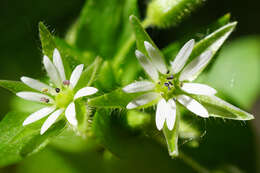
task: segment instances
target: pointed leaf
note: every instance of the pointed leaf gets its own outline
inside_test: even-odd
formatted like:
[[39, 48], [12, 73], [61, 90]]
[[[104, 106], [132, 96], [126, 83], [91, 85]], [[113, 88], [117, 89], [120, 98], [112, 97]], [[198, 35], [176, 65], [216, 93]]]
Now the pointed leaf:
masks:
[[89, 99], [88, 104], [91, 106], [101, 108], [126, 108], [127, 104], [139, 95], [143, 94], [141, 93], [137, 93], [131, 94], [125, 93], [122, 89], [118, 89], [109, 93], [96, 97]]
[[1, 130], [0, 137], [0, 166], [5, 166], [16, 162], [30, 155], [39, 151], [46, 146], [51, 139], [61, 133], [66, 125], [65, 121], [60, 121], [54, 124], [44, 135], [40, 135], [40, 128], [42, 124], [42, 120], [41, 123], [35, 123], [31, 125], [23, 127], [22, 124], [23, 122], [28, 115], [28, 114], [16, 112], [9, 112], [0, 123], [0, 132]]
[[1, 80], [0, 81], [0, 87], [2, 87], [9, 90], [10, 91], [14, 93], [20, 92], [23, 91], [35, 91], [23, 83], [18, 81]]
[[192, 97], [197, 100], [206, 108], [209, 113], [209, 115], [215, 117], [219, 117], [228, 119], [241, 120], [249, 120], [254, 119], [254, 116], [240, 109], [221, 99], [215, 96], [202, 96], [196, 95]]

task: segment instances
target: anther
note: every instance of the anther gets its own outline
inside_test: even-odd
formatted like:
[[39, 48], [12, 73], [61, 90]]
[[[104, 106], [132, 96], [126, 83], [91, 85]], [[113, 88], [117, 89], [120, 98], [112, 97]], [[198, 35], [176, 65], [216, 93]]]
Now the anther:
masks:
[[43, 97], [41, 98], [40, 99], [41, 102], [49, 103], [50, 100], [47, 98]]
[[47, 88], [43, 88], [41, 91], [44, 93], [47, 93], [48, 91], [48, 89]]
[[55, 88], [56, 93], [59, 93], [60, 92], [60, 88]]
[[167, 82], [171, 85], [172, 85], [174, 84], [170, 81]]
[[63, 83], [63, 85], [70, 85], [70, 81], [68, 80], [64, 80]]
[[169, 85], [169, 83], [164, 83], [164, 84], [167, 88]]
[[180, 87], [183, 87], [183, 82], [180, 82]]
[[167, 70], [167, 74], [171, 73], [169, 72], [171, 71]]
[[174, 78], [174, 76], [172, 74], [171, 76], [166, 78], [168, 80], [170, 80]]

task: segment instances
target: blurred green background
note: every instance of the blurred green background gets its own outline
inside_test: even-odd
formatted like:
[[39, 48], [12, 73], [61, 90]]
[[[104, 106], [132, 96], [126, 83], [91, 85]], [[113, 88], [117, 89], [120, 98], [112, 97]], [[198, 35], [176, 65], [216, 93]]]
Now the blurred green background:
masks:
[[[219, 59], [223, 59], [225, 69], [234, 68], [239, 68], [241, 62], [236, 64], [234, 58], [240, 59], [247, 68], [238, 73], [229, 73], [234, 82], [228, 78], [225, 79], [226, 74], [213, 69], [218, 69], [217, 66], [223, 66], [223, 63], [217, 62], [213, 67], [210, 75], [218, 76], [222, 81], [220, 82], [213, 79], [208, 82], [228, 96], [228, 99], [237, 105], [248, 110], [256, 115], [256, 120], [249, 123], [229, 121], [225, 122], [222, 120], [211, 120], [206, 122], [207, 132], [200, 147], [196, 150], [192, 150], [181, 145], [181, 149], [191, 153], [193, 157], [205, 166], [215, 169], [220, 166], [227, 170], [239, 173], [239, 171], [230, 164], [238, 166], [242, 170], [249, 173], [260, 172], [259, 168], [260, 162], [258, 157], [260, 129], [257, 117], [260, 111], [260, 104], [254, 101], [259, 97], [260, 60], [260, 0], [208, 0], [205, 5], [201, 8], [190, 18], [186, 20], [177, 27], [164, 30], [159, 30], [155, 28], [149, 28], [148, 30], [155, 42], [162, 48], [179, 37], [192, 27], [196, 28], [211, 23], [218, 18], [223, 15], [230, 12], [233, 20], [238, 21], [238, 25], [225, 47], [221, 52]], [[0, 79], [18, 80], [22, 75], [36, 77], [43, 75], [41, 60], [42, 55], [38, 33], [38, 22], [43, 21], [55, 35], [62, 37], [65, 35], [66, 31], [78, 16], [85, 0], [75, 0], [71, 1], [67, 0], [40, 0], [36, 1], [32, 0], [1, 0], [0, 5]], [[102, 159], [98, 152], [89, 152], [80, 154], [64, 153], [51, 148], [27, 159], [21, 163], [1, 169], [0, 172], [57, 172], [110, 172], [109, 166], [115, 167], [111, 171], [126, 172], [167, 172], [174, 168], [179, 172], [192, 172], [194, 171], [181, 161], [177, 160], [172, 161], [169, 157], [166, 150], [161, 153], [161, 148], [146, 141], [140, 144], [143, 149], [142, 153], [147, 154], [134, 161], [119, 161], [115, 158], [107, 162]], [[0, 120], [11, 109], [10, 100], [12, 94], [0, 87], [1, 104], [0, 105]], [[143, 14], [145, 14], [145, 7], [149, 0], [139, 0], [139, 6]], [[252, 88], [256, 91], [244, 97], [237, 93], [242, 92], [247, 93], [247, 88]], [[237, 83], [236, 80], [245, 80], [250, 82], [244, 83]], [[105, 152], [105, 157], [111, 157], [111, 153]], [[158, 155], [161, 155], [160, 159], [152, 158]], [[234, 87], [226, 87], [226, 85], [234, 85]], [[153, 148], [153, 153], [151, 154], [149, 149]], [[219, 153], [214, 157], [212, 153]], [[219, 158], [213, 161], [212, 157]], [[226, 57], [231, 57], [231, 59], [226, 59]], [[143, 161], [149, 159], [149, 162]]]

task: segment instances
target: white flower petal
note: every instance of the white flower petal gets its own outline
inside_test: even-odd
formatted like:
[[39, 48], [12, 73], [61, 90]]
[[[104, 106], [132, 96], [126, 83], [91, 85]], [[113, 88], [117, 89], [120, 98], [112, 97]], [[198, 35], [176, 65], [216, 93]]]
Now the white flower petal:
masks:
[[79, 80], [83, 70], [84, 66], [84, 64], [81, 64], [77, 66], [76, 67], [73, 71], [70, 78], [70, 83], [73, 89], [77, 84], [78, 80]]
[[59, 75], [57, 70], [56, 68], [47, 56], [44, 56], [43, 61], [43, 63], [48, 75], [53, 83], [58, 87], [60, 87], [62, 82]]
[[42, 92], [43, 89], [49, 89], [47, 90], [51, 93], [54, 93], [54, 89], [48, 85], [41, 82], [37, 80], [27, 77], [23, 77], [25, 76], [21, 77], [21, 81], [31, 88], [39, 91]]
[[167, 108], [165, 109], [166, 113], [166, 123], [169, 130], [173, 130], [175, 122], [176, 116], [176, 104], [174, 100], [173, 99], [169, 99], [171, 100], [168, 100], [167, 104]]
[[23, 126], [27, 125], [39, 120], [53, 112], [56, 108], [55, 106], [50, 106], [52, 107], [45, 107], [33, 113], [27, 117], [23, 123]]
[[145, 81], [139, 81], [132, 83], [128, 85], [123, 88], [123, 91], [127, 93], [134, 93], [138, 92], [149, 91], [153, 89], [154, 89], [155, 85], [153, 82]]
[[191, 81], [195, 80], [200, 72], [204, 71], [203, 70], [207, 65], [213, 56], [212, 57], [212, 53], [210, 50], [203, 53], [198, 57], [196, 58], [191, 62], [187, 65], [181, 73], [179, 80], [182, 81], [186, 80]]
[[74, 101], [75, 100], [78, 98], [86, 96], [95, 94], [95, 93], [99, 90], [93, 87], [86, 87], [84, 88], [83, 88], [78, 91], [77, 92], [74, 97]]
[[70, 103], [65, 112], [65, 115], [69, 123], [74, 126], [77, 126], [78, 122], [76, 118], [76, 116], [75, 103], [73, 102], [71, 103]]
[[172, 73], [173, 72], [175, 74], [179, 72], [183, 68], [187, 61], [193, 49], [195, 42], [193, 38], [192, 40], [188, 41], [181, 49], [177, 55], [173, 62], [171, 62]]
[[213, 88], [212, 88], [209, 86], [204, 84], [194, 83], [183, 83], [183, 86], [180, 88], [184, 91], [191, 94], [202, 95], [207, 95], [209, 96], [214, 95], [218, 92]]
[[66, 80], [64, 68], [60, 53], [59, 53], [58, 49], [55, 48], [53, 54], [53, 62], [55, 66], [59, 73], [61, 80], [64, 81]]
[[146, 41], [144, 41], [144, 45], [148, 54], [151, 59], [151, 61], [153, 64], [158, 70], [159, 71], [163, 74], [166, 74], [167, 72], [167, 68], [161, 53], [148, 42]]
[[188, 96], [184, 95], [178, 95], [177, 98], [178, 102], [179, 102], [183, 105], [189, 110], [195, 114], [202, 117], [206, 118], [209, 117], [208, 111], [198, 102], [192, 98]]
[[164, 124], [164, 123], [166, 119], [167, 113], [166, 115], [167, 104], [165, 100], [166, 99], [162, 99], [158, 102], [156, 112], [156, 126], [158, 130], [161, 130], [163, 128]]
[[58, 109], [60, 110], [57, 110], [48, 117], [42, 126], [41, 129], [40, 133], [41, 135], [45, 133], [51, 126], [52, 125], [54, 124], [58, 117], [62, 114], [64, 110], [62, 109]]
[[26, 100], [39, 102], [43, 102], [40, 100], [43, 98], [49, 99], [49, 103], [53, 103], [54, 102], [52, 98], [46, 95], [34, 92], [20, 92], [16, 93], [17, 96], [22, 98]]
[[153, 92], [149, 92], [151, 93], [147, 93], [138, 97], [130, 102], [129, 103], [126, 107], [128, 109], [132, 109], [146, 104], [153, 101], [158, 98], [158, 94]]
[[158, 79], [158, 73], [156, 69], [152, 63], [150, 61], [144, 54], [137, 50], [135, 52], [137, 58], [139, 62], [142, 66], [147, 74], [155, 81], [159, 80]]

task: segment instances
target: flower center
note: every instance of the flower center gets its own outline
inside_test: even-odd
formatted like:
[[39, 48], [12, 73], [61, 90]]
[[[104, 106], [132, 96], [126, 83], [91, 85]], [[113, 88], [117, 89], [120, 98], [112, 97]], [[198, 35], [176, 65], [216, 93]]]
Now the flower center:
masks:
[[167, 100], [174, 97], [178, 93], [179, 89], [177, 88], [179, 88], [181, 84], [178, 80], [178, 77], [174, 75], [170, 74], [165, 74], [167, 75], [163, 75], [160, 77], [160, 81], [157, 83], [155, 88], [156, 92], [160, 93], [162, 97], [166, 99]]
[[72, 90], [69, 88], [65, 88], [64, 90], [60, 90], [60, 88], [58, 93], [55, 97], [55, 100], [57, 107], [62, 108], [64, 108], [68, 106], [73, 100], [74, 95], [73, 90]]

